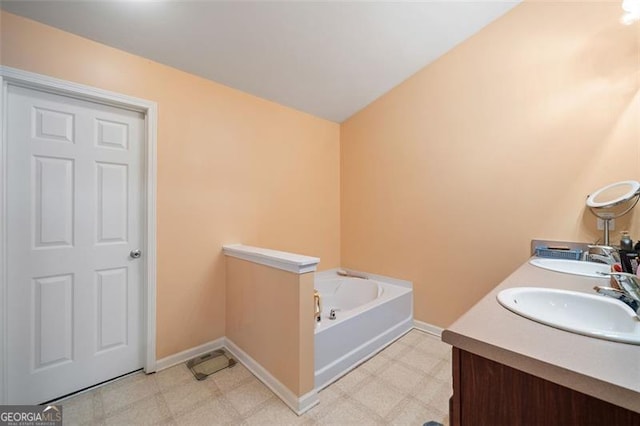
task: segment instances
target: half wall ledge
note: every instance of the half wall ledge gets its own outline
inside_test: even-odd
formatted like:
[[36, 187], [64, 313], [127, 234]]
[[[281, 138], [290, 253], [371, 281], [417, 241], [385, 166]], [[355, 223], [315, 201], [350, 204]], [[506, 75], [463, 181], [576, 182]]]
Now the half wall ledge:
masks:
[[269, 249], [237, 244], [223, 245], [223, 251], [224, 255], [237, 258], [275, 268], [298, 274], [302, 274], [310, 272], [315, 272], [320, 261], [319, 258], [296, 254]]

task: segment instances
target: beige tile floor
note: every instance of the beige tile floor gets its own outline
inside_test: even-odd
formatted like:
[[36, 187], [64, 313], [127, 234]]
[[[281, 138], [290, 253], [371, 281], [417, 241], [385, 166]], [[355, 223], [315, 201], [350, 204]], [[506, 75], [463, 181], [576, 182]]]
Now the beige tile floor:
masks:
[[241, 364], [221, 371], [200, 382], [196, 381], [184, 363], [151, 375], [139, 373], [60, 402], [63, 406], [64, 425], [140, 425], [155, 424], [178, 425], [211, 425], [218, 424], [243, 425], [422, 425], [431, 419], [448, 425], [448, 399], [451, 394], [451, 365], [450, 346], [430, 335], [417, 330], [413, 330], [319, 393], [321, 403], [301, 416], [297, 416]]

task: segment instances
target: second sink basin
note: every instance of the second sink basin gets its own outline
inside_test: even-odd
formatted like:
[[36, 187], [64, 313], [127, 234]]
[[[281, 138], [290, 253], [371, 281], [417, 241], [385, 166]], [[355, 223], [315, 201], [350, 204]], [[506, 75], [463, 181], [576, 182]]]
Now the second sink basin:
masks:
[[540, 268], [563, 273], [592, 277], [603, 278], [602, 273], [610, 272], [610, 266], [605, 264], [592, 262], [572, 260], [547, 258], [534, 258], [529, 261], [529, 263]]
[[506, 308], [522, 316], [537, 322], [571, 332], [597, 338], [613, 341], [640, 345], [640, 323], [632, 309], [620, 301], [600, 295], [546, 288], [528, 287], [516, 287], [501, 291], [497, 297], [499, 303]]

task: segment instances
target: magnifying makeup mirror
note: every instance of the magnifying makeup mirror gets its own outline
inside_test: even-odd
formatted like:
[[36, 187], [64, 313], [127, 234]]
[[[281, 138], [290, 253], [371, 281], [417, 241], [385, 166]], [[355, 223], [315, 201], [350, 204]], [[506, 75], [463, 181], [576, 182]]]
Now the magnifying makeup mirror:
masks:
[[631, 180], [612, 183], [594, 192], [587, 197], [586, 204], [594, 215], [604, 221], [604, 232], [603, 245], [610, 245], [609, 233], [610, 221], [626, 214], [634, 208], [640, 198], [640, 182]]

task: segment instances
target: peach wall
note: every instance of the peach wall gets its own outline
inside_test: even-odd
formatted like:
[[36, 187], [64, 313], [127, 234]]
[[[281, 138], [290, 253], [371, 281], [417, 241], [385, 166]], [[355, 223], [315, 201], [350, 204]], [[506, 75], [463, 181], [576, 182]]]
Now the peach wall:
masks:
[[226, 260], [227, 282], [227, 298], [226, 337], [243, 350], [296, 395], [303, 396], [314, 389], [314, 326], [313, 289], [314, 273], [297, 274], [234, 258], [228, 256]]
[[[595, 241], [602, 235], [596, 229], [594, 217], [583, 208], [586, 195], [605, 184], [622, 179], [640, 179], [640, 24], [625, 27], [617, 22], [621, 14], [620, 2], [543, 2], [521, 4], [341, 125], [341, 266], [411, 280], [415, 284], [415, 319], [446, 327], [527, 258], [531, 238]], [[627, 228], [640, 240], [639, 209], [617, 224], [617, 231]]]
[[320, 257], [322, 268], [337, 267], [339, 261], [339, 125], [308, 115], [183, 72], [5, 12], [1, 12], [1, 64], [158, 102], [158, 205], [157, 356], [161, 358], [224, 336], [225, 325], [225, 271], [221, 245], [237, 242]]
[[[620, 179], [640, 178], [640, 53], [640, 26], [619, 26], [620, 6], [617, 2], [525, 2], [339, 126], [118, 50], [0, 11], [1, 64], [156, 101], [159, 106], [158, 163], [158, 357], [164, 357], [224, 335], [224, 269], [220, 246], [225, 243], [237, 242], [322, 257], [321, 269], [338, 266], [342, 250], [342, 266], [412, 280], [416, 289], [415, 318], [445, 327], [527, 257], [530, 238], [596, 240], [595, 220], [583, 207], [584, 196], [603, 184]], [[629, 227], [636, 239], [640, 238], [639, 212], [618, 222], [618, 230]], [[296, 197], [306, 192], [314, 195], [302, 201]]]

